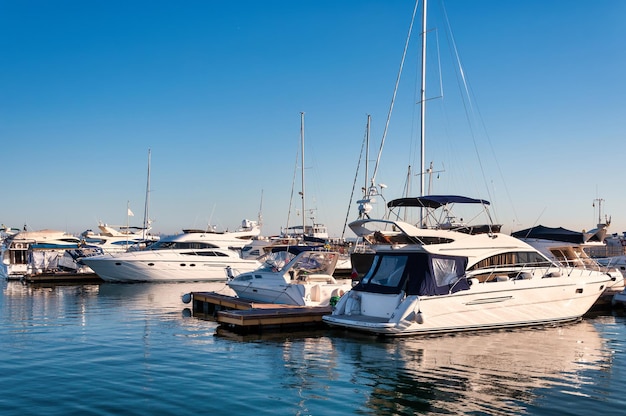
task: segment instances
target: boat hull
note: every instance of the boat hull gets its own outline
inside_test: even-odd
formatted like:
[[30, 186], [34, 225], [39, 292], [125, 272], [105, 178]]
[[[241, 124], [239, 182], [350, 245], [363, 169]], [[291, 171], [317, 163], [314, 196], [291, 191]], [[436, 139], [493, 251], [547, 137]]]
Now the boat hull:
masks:
[[258, 284], [254, 285], [242, 283], [242, 285], [232, 281], [228, 282], [229, 287], [235, 291], [238, 297], [245, 299], [262, 303], [267, 303], [282, 304], [300, 306], [325, 306], [329, 304], [332, 297], [340, 297], [351, 288], [351, 281], [347, 280], [345, 283], [329, 284], [297, 284], [291, 283], [266, 285]]
[[259, 267], [260, 263], [250, 260], [245, 260], [232, 257], [203, 259], [202, 256], [196, 256], [192, 259], [186, 256], [175, 253], [168, 253], [164, 254], [156, 252], [149, 256], [145, 256], [143, 252], [128, 253], [118, 256], [101, 256], [82, 259], [102, 280], [112, 282], [149, 282], [154, 281], [158, 282], [195, 281], [226, 281], [228, 276], [226, 270], [229, 267], [237, 273], [252, 271]]
[[420, 296], [389, 295], [356, 291], [349, 292], [331, 315], [326, 316], [322, 319], [330, 325], [390, 336], [419, 335], [502, 328], [541, 325], [578, 320], [591, 308], [606, 287], [609, 278], [573, 278], [569, 276], [562, 278], [533, 279], [498, 282], [476, 283], [467, 290], [439, 296]]

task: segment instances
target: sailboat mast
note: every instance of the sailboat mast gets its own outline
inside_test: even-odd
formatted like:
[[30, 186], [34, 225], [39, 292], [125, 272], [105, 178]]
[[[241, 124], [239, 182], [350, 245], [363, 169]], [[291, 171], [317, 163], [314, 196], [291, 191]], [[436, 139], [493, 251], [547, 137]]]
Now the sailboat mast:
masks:
[[304, 112], [300, 112], [301, 118], [301, 186], [302, 192], [301, 190], [302, 216], [302, 232], [304, 238], [305, 232], [306, 215], [305, 206], [305, 185], [304, 164], [305, 157], [304, 156], [305, 152], [304, 145]]
[[424, 196], [425, 184], [425, 177], [424, 173], [425, 165], [425, 128], [426, 100], [426, 44], [427, 46], [426, 38], [427, 16], [427, 0], [423, 0], [422, 21], [422, 55], [421, 78], [421, 94], [420, 98], [421, 108], [421, 127], [420, 131], [421, 147], [421, 156], [420, 171], [421, 175], [420, 188], [420, 196]]
[[365, 173], [364, 177], [365, 181], [364, 188], [364, 199], [369, 195], [369, 189], [368, 191], [369, 186], [368, 182], [369, 174], [369, 147], [370, 131], [371, 115], [367, 114], [366, 137], [366, 146], [365, 169]]
[[150, 180], [151, 172], [150, 174], [151, 162], [151, 148], [148, 151], [148, 160], [147, 179], [145, 199], [143, 224], [142, 239], [146, 240], [146, 235], [147, 229], [149, 225], [149, 204], [150, 184]]

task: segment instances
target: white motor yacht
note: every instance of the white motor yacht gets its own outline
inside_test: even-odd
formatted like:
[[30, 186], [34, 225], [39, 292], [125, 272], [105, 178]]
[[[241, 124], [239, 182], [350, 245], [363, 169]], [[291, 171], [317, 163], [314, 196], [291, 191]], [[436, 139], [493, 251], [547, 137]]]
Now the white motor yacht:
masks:
[[262, 264], [255, 260], [242, 259], [238, 250], [261, 232], [257, 223], [244, 220], [244, 227], [236, 231], [220, 232], [196, 230], [186, 230], [181, 234], [161, 239], [142, 250], [106, 255], [95, 256], [82, 259], [99, 277], [106, 281], [125, 282], [168, 281], [223, 281], [227, 279], [226, 268], [229, 267], [236, 274], [257, 269]]
[[526, 229], [514, 232], [511, 235], [531, 245], [550, 259], [566, 267], [574, 267], [605, 272], [611, 277], [611, 281], [607, 286], [598, 303], [609, 304], [616, 293], [621, 292], [624, 288], [624, 276], [618, 264], [607, 259], [591, 258], [586, 250], [597, 250], [606, 246], [604, 242], [609, 223], [598, 223], [598, 227], [587, 232], [579, 232], [565, 229], [561, 227], [555, 228], [540, 225]]
[[92, 271], [76, 263], [76, 259], [65, 255], [70, 251], [80, 250], [81, 240], [77, 237], [62, 231], [49, 229], [35, 231], [21, 231], [7, 237], [2, 247], [2, 261], [0, 267], [0, 276], [9, 279], [18, 279], [28, 274], [34, 275], [46, 272], [56, 272], [63, 268], [70, 269], [78, 273], [92, 273]]
[[269, 254], [262, 267], [254, 271], [240, 274], [229, 280], [227, 284], [241, 298], [258, 302], [284, 304], [303, 306], [325, 306], [335, 302], [346, 292], [352, 288], [351, 279], [337, 280], [332, 276], [339, 258], [339, 253], [335, 252], [314, 250], [305, 247], [295, 246], [278, 252]]
[[359, 284], [341, 298], [332, 314], [322, 317], [330, 325], [390, 336], [427, 334], [548, 324], [580, 319], [594, 304], [611, 281], [611, 276], [598, 270], [568, 267], [554, 263], [533, 247], [514, 237], [493, 231], [500, 227], [458, 224], [450, 220], [451, 207], [457, 203], [473, 203], [483, 207], [487, 213], [488, 201], [449, 195], [399, 199], [389, 202], [390, 207], [418, 207], [424, 216], [419, 227], [405, 222], [386, 219], [363, 219], [352, 222], [349, 226], [357, 235], [371, 242], [375, 252], [371, 267]]

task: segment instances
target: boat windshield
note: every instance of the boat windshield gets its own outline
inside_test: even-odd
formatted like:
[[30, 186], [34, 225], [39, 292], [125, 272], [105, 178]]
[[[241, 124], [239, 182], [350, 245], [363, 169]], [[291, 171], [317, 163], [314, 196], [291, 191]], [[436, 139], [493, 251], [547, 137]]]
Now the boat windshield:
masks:
[[299, 259], [295, 261], [292, 267], [296, 272], [303, 272], [307, 274], [331, 274], [333, 273], [337, 258], [337, 254], [333, 252], [321, 252], [312, 251], [303, 253]]
[[384, 256], [375, 258], [380, 264], [373, 265], [368, 274], [364, 277], [363, 282], [365, 284], [370, 284], [393, 287], [397, 287], [400, 281], [407, 262], [408, 256]]
[[257, 271], [261, 271], [276, 272], [281, 271], [295, 256], [295, 255], [287, 251], [270, 252], [262, 258], [263, 264]]

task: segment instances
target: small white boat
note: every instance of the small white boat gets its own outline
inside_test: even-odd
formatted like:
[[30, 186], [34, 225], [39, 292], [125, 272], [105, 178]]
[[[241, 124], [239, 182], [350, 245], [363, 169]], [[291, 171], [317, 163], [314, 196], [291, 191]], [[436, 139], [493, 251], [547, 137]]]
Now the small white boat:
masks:
[[248, 272], [256, 269], [262, 264], [255, 260], [242, 259], [238, 250], [261, 232], [257, 223], [244, 220], [242, 227], [238, 231], [224, 232], [193, 230], [186, 230], [181, 234], [161, 239], [142, 250], [89, 257], [81, 259], [104, 281], [125, 282], [180, 281], [223, 281], [227, 279], [226, 268], [230, 267], [233, 273]]
[[258, 302], [284, 304], [303, 306], [324, 306], [335, 302], [346, 292], [352, 288], [351, 280], [336, 280], [333, 275], [340, 254], [336, 252], [311, 250], [296, 246], [288, 250], [271, 253], [262, 266], [254, 271], [240, 274], [229, 280], [226, 284], [241, 298]]
[[[381, 238], [389, 243], [377, 245], [371, 268], [358, 285], [342, 297], [331, 315], [324, 316], [323, 320], [330, 325], [390, 336], [430, 334], [450, 332], [525, 326], [565, 322], [580, 319], [593, 305], [611, 282], [611, 277], [604, 272], [555, 264], [533, 247], [516, 238], [500, 233], [451, 226], [446, 222], [426, 228], [419, 228], [406, 222], [378, 219], [365, 219], [352, 222], [349, 227], [359, 236], [368, 239]], [[398, 201], [404, 206], [428, 207], [429, 218], [437, 218], [435, 207], [448, 213], [449, 205], [469, 198], [454, 196], [428, 196]], [[489, 205], [488, 201], [481, 200], [483, 207]]]

